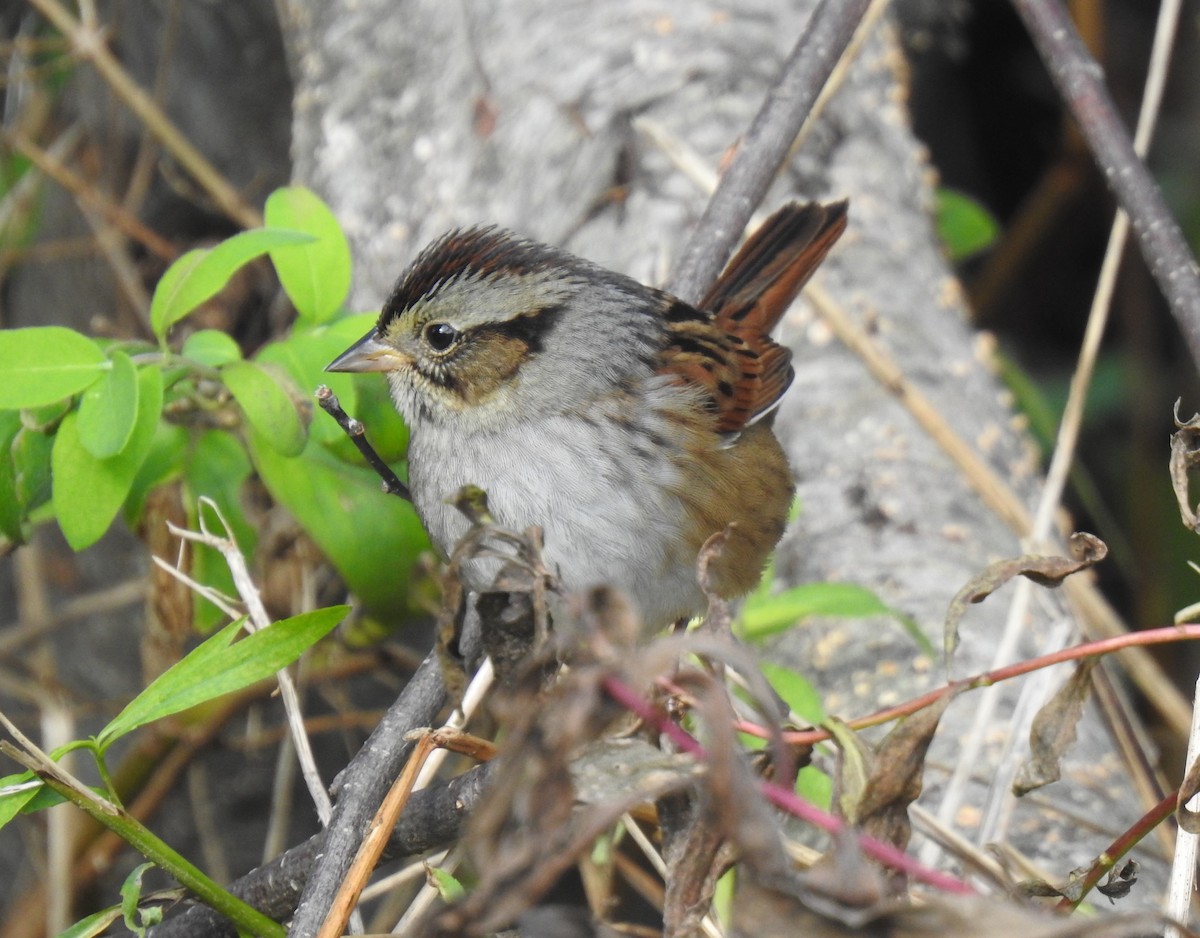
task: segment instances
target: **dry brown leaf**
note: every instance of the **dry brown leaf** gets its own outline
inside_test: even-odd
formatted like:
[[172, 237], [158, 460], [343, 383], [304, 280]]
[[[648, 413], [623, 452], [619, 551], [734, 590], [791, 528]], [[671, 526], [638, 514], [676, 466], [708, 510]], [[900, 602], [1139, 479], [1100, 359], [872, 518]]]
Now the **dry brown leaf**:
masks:
[[1070, 557], [1037, 555], [1025, 555], [993, 563], [961, 588], [949, 605], [944, 626], [944, 647], [947, 660], [952, 656], [958, 644], [958, 625], [969, 604], [979, 603], [1016, 576], [1023, 576], [1040, 585], [1052, 588], [1059, 586], [1065, 578], [1103, 560], [1107, 554], [1107, 546], [1099, 538], [1084, 532], [1076, 532], [1069, 539]]
[[1171, 439], [1170, 476], [1178, 503], [1181, 519], [1185, 527], [1193, 531], [1200, 531], [1200, 517], [1192, 507], [1190, 501], [1188, 471], [1200, 464], [1200, 414], [1195, 415], [1186, 422], [1180, 421], [1179, 410], [1180, 401], [1176, 400], [1174, 411], [1174, 417], [1177, 429]]
[[1100, 660], [1097, 655], [1080, 661], [1071, 676], [1035, 716], [1030, 732], [1030, 757], [1021, 766], [1013, 782], [1013, 793], [1018, 797], [1058, 780], [1061, 776], [1060, 761], [1075, 740], [1077, 727], [1091, 687], [1091, 673]]
[[852, 825], [857, 824], [860, 812], [859, 807], [872, 774], [873, 754], [869, 745], [843, 721], [836, 717], [828, 717], [821, 726], [829, 732], [837, 748], [838, 756], [833, 778], [833, 788], [832, 805], [835, 813]]
[[926, 754], [946, 707], [958, 695], [956, 691], [944, 695], [931, 705], [899, 721], [876, 749], [868, 781], [858, 808], [858, 824], [865, 833], [893, 845], [902, 850], [906, 848], [912, 830], [907, 808], [921, 794]]

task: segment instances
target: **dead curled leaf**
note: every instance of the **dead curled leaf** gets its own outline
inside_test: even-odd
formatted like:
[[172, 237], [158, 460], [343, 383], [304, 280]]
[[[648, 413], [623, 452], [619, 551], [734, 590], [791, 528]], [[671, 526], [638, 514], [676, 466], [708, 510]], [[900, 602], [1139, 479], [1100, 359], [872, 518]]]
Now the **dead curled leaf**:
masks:
[[1097, 655], [1081, 660], [1072, 675], [1035, 716], [1030, 732], [1030, 757], [1020, 768], [1013, 783], [1013, 794], [1018, 797], [1058, 780], [1061, 776], [1060, 761], [1068, 749], [1075, 742], [1077, 725], [1091, 688], [1091, 674], [1100, 659]]
[[1190, 503], [1188, 472], [1200, 464], [1200, 414], [1196, 414], [1186, 422], [1180, 420], [1179, 413], [1180, 401], [1176, 400], [1174, 411], [1174, 418], [1177, 429], [1171, 439], [1171, 452], [1169, 466], [1170, 476], [1178, 503], [1181, 519], [1185, 527], [1195, 532], [1200, 531], [1200, 517]]
[[958, 645], [958, 625], [969, 604], [979, 603], [1016, 576], [1023, 576], [1040, 585], [1052, 588], [1059, 586], [1066, 577], [1092, 566], [1107, 557], [1107, 546], [1099, 538], [1084, 532], [1075, 532], [1068, 541], [1071, 556], [1024, 555], [1014, 558], [998, 561], [970, 580], [960, 589], [948, 607], [944, 628], [944, 643], [946, 658], [951, 657]]
[[879, 744], [873, 747], [840, 720], [831, 717], [822, 724], [831, 734], [838, 749], [838, 762], [834, 777], [834, 803], [837, 813], [857, 830], [904, 850], [912, 833], [908, 809], [922, 791], [926, 755], [945, 709], [958, 694], [956, 690], [941, 697], [933, 704], [900, 720]]
[[[1060, 888], [1040, 879], [1025, 880], [1016, 884], [1016, 895], [1028, 898], [1063, 898], [1074, 904], [1081, 902], [1086, 894], [1086, 883], [1097, 866], [1114, 862], [1103, 854], [1091, 864], [1072, 870], [1065, 885]], [[1123, 863], [1110, 867], [1103, 881], [1095, 884], [1094, 888], [1113, 903], [1127, 896], [1138, 881], [1139, 865], [1136, 860], [1128, 859]]]
[[1113, 868], [1103, 883], [1096, 886], [1097, 890], [1112, 902], [1127, 896], [1138, 880], [1139, 866], [1136, 860], [1130, 859], [1124, 863]]
[[926, 755], [943, 714], [959, 691], [955, 690], [942, 696], [933, 704], [900, 720], [881, 742], [876, 750], [870, 775], [858, 809], [858, 823], [864, 832], [902, 850], [906, 849], [911, 833], [908, 809], [922, 792]]

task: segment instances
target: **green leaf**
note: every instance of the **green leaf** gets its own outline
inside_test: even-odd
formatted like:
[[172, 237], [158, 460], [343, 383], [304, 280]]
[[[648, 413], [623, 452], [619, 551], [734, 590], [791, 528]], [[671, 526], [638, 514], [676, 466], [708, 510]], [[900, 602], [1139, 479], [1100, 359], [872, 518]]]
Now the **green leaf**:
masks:
[[720, 927], [720, 934], [727, 934], [732, 933], [733, 919], [733, 903], [737, 882], [737, 866], [731, 866], [718, 878], [712, 899], [713, 909]]
[[236, 341], [226, 333], [215, 329], [204, 329], [191, 334], [185, 341], [181, 350], [182, 356], [203, 365], [215, 368], [242, 359], [241, 350]]
[[17, 476], [13, 450], [18, 435], [23, 430], [19, 413], [14, 411], [0, 411], [0, 536], [15, 545], [24, 542], [24, 533], [22, 523], [22, 505], [18, 492]]
[[999, 231], [999, 225], [992, 215], [976, 201], [961, 193], [943, 188], [937, 191], [937, 222], [938, 234], [953, 261], [963, 260], [988, 248], [996, 241]]
[[826, 718], [821, 697], [811, 683], [801, 674], [789, 668], [763, 661], [759, 667], [771, 685], [789, 707], [792, 712], [812, 725], [817, 726]]
[[793, 626], [799, 620], [813, 616], [864, 617], [875, 615], [890, 615], [892, 611], [870, 591], [856, 584], [842, 583], [813, 583], [790, 588], [769, 596], [754, 596], [747, 600], [738, 621], [743, 636], [749, 640], [760, 639]]
[[160, 341], [165, 341], [166, 333], [174, 322], [186, 315], [216, 292], [204, 294], [198, 285], [188, 286], [197, 268], [210, 252], [208, 248], [197, 248], [188, 251], [173, 262], [162, 275], [155, 287], [151, 302], [151, 323], [153, 332]]
[[271, 250], [270, 255], [284, 289], [293, 303], [301, 319], [313, 323], [325, 322], [335, 314], [347, 298], [351, 280], [351, 256], [348, 242], [334, 215], [321, 199], [305, 187], [293, 186], [278, 189], [266, 199], [264, 214], [267, 225], [310, 233], [315, 240], [305, 246], [284, 250]]
[[157, 678], [124, 709], [97, 737], [96, 742], [102, 753], [117, 739], [146, 724], [247, 687], [270, 676], [298, 659], [302, 653], [330, 632], [348, 614], [349, 606], [333, 606], [279, 621], [231, 645], [245, 618], [239, 619], [212, 636]]
[[426, 870], [442, 900], [448, 903], [454, 903], [466, 897], [466, 891], [461, 882], [448, 871], [442, 868], [426, 864]]
[[294, 456], [303, 451], [307, 438], [308, 411], [302, 415], [299, 406], [300, 394], [283, 371], [274, 365], [243, 361], [230, 363], [221, 369], [221, 377], [253, 428], [283, 455]]
[[[311, 394], [319, 384], [326, 384], [333, 390], [346, 412], [355, 415], [358, 399], [358, 382], [355, 375], [343, 373], [326, 373], [324, 367], [367, 331], [376, 319], [374, 313], [363, 316], [346, 317], [328, 325], [293, 333], [286, 338], [265, 346], [257, 356], [257, 361], [273, 363], [283, 367], [301, 389]], [[346, 436], [334, 420], [323, 414], [310, 425], [310, 431], [318, 442], [331, 443]], [[371, 379], [386, 387], [378, 375], [369, 375]]]
[[812, 765], [801, 767], [798, 773], [795, 787], [796, 793], [810, 803], [828, 812], [832, 804], [833, 788], [833, 781], [830, 775]]
[[157, 864], [147, 862], [139, 865], [132, 870], [121, 885], [120, 894], [122, 898], [121, 907], [125, 926], [141, 938], [146, 938], [147, 927], [158, 924], [162, 917], [162, 908], [138, 909], [142, 894], [142, 879], [145, 873]]
[[113, 351], [110, 370], [103, 377], [87, 388], [80, 401], [78, 430], [81, 444], [97, 459], [106, 459], [119, 453], [129, 442], [137, 415], [138, 393], [137, 370], [128, 355], [119, 349]]
[[378, 614], [413, 612], [410, 584], [416, 557], [430, 546], [412, 507], [401, 499], [381, 493], [378, 478], [371, 470], [343, 462], [315, 443], [310, 443], [301, 457], [286, 458], [255, 433], [248, 434], [252, 461], [272, 496], [292, 513], [340, 573], [350, 589]]
[[58, 938], [94, 938], [104, 933], [113, 924], [122, 918], [122, 909], [118, 906], [113, 906], [88, 916], [59, 933]]
[[[67, 798], [52, 788], [35, 779], [32, 772], [26, 772], [21, 774], [0, 778], [0, 789], [21, 787], [23, 790], [9, 792], [0, 797], [0, 829], [18, 814], [33, 814], [67, 802]], [[85, 741], [76, 741], [55, 751], [50, 757], [57, 761], [64, 749], [83, 748], [88, 745]], [[106, 791], [94, 787], [92, 790], [102, 797], [107, 797]], [[23, 787], [30, 782], [34, 783], [27, 788]]]
[[55, 437], [46, 433], [24, 427], [18, 434], [11, 447], [18, 500], [21, 507], [22, 517], [27, 517], [35, 510], [48, 502], [51, 496], [51, 458]]
[[237, 270], [248, 262], [272, 249], [312, 242], [313, 236], [302, 232], [265, 228], [242, 231], [210, 249], [196, 249], [188, 252], [174, 262], [163, 275], [155, 289], [151, 302], [150, 317], [154, 333], [162, 342], [172, 326], [223, 289]]
[[148, 453], [134, 478], [124, 502], [123, 518], [131, 529], [135, 527], [141, 518], [149, 492], [179, 477], [183, 470], [190, 433], [182, 427], [160, 421], [155, 430]]
[[[252, 470], [249, 458], [241, 442], [229, 433], [212, 430], [199, 435], [185, 469], [188, 488], [189, 526], [195, 527], [199, 497], [207, 497], [218, 505], [231, 530], [240, 550], [247, 556], [253, 555], [256, 544], [256, 530], [246, 519], [241, 500], [243, 487]], [[212, 548], [197, 544], [193, 552], [192, 575], [197, 581], [227, 594], [235, 593], [231, 575], [222, 554]], [[224, 620], [224, 613], [209, 601], [196, 595], [194, 602], [195, 628], [202, 634], [208, 633]]]
[[39, 780], [34, 785], [35, 780], [32, 771], [0, 778], [0, 789], [21, 789], [8, 791], [0, 796], [0, 828], [3, 828], [6, 824], [23, 811], [45, 786]]
[[14, 409], [35, 407], [53, 403], [83, 390], [93, 383], [110, 365], [98, 343], [71, 329], [52, 326], [0, 330], [0, 409]]
[[75, 409], [76, 402], [71, 398], [65, 398], [58, 401], [36, 407], [22, 408], [20, 414], [22, 424], [25, 428], [39, 432], [53, 434], [66, 414]]
[[149, 451], [161, 413], [163, 393], [161, 371], [156, 367], [145, 367], [138, 374], [138, 404], [136, 421], [129, 441], [121, 453], [108, 459], [97, 459], [81, 443], [76, 412], [69, 413], [63, 420], [55, 437], [51, 457], [54, 509], [60, 527], [69, 544], [78, 551], [97, 541], [105, 532], [131, 489], [134, 479]]

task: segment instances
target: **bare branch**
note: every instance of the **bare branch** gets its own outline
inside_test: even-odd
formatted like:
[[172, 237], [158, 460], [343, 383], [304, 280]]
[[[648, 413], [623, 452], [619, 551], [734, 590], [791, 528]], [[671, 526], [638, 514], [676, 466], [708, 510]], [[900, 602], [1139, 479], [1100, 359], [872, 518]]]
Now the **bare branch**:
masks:
[[399, 496], [407, 501], [412, 502], [411, 494], [408, 488], [378, 454], [366, 438], [364, 425], [356, 419], [349, 416], [341, 406], [337, 397], [327, 385], [320, 385], [315, 392], [320, 407], [337, 421], [339, 425], [359, 450], [367, 462], [382, 479], [384, 493]]
[[872, 0], [821, 0], [785, 64], [781, 78], [771, 90], [742, 141], [676, 267], [668, 290], [687, 302], [696, 302], [724, 265], [748, 221], [765, 194], [822, 89], [857, 30]]
[[1200, 273], [1179, 227], [1165, 204], [1162, 193], [1137, 153], [1103, 81], [1102, 69], [1085, 47], [1061, 0], [1013, 0], [1016, 9], [1023, 19], [1058, 90], [1071, 109], [1110, 188], [1130, 220], [1143, 256], [1169, 305], [1194, 361], [1200, 365]]

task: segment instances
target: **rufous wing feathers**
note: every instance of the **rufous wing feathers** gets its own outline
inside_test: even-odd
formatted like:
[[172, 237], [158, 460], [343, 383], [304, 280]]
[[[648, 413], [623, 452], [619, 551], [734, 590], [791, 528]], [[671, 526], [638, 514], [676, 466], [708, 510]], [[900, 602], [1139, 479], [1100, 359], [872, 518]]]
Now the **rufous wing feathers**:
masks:
[[733, 338], [738, 373], [732, 383], [732, 394], [717, 397], [719, 431], [736, 432], [771, 412], [792, 381], [791, 352], [772, 340], [770, 333], [847, 226], [847, 203], [843, 201], [826, 205], [792, 203], [778, 210], [745, 242], [699, 305], [713, 316], [713, 324]]

